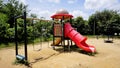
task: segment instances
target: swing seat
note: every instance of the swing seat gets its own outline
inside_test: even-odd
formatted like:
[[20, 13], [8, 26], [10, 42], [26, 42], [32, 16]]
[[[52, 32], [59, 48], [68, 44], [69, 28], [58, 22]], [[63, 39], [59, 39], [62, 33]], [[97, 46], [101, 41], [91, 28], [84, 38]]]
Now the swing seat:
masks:
[[19, 60], [24, 60], [25, 58], [25, 56], [20, 55], [16, 55], [16, 58]]
[[113, 40], [104, 40], [105, 43], [113, 43]]

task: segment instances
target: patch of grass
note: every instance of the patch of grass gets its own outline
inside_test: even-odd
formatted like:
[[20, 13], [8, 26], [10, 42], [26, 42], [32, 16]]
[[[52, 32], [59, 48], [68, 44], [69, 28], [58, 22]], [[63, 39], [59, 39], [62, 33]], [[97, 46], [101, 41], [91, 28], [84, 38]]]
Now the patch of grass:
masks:
[[34, 42], [35, 43], [41, 42], [42, 40], [42, 42], [51, 41], [52, 39], [52, 37], [48, 38], [40, 37], [42, 38], [36, 38], [33, 40], [27, 42], [32, 43]]
[[[106, 35], [83, 35], [89, 38], [108, 38], [108, 36]], [[120, 35], [118, 36], [113, 35], [109, 37], [112, 38], [112, 37], [115, 38], [120, 39]]]
[[[52, 39], [52, 37], [45, 39], [44, 37], [42, 38], [36, 38], [33, 40], [29, 40], [28, 39], [28, 44], [33, 44], [33, 41], [35, 42], [34, 43], [38, 43], [41, 42], [42, 39], [42, 42], [49, 41], [53, 40]], [[15, 46], [15, 43], [13, 42], [9, 43], [0, 43], [0, 49], [7, 48]], [[18, 46], [20, 46], [24, 45], [24, 41], [20, 41], [22, 42], [18, 42]]]
[[[6, 43], [8, 44], [1, 43], [0, 46], [0, 50], [4, 48], [12, 48], [16, 45], [15, 44], [14, 42], [10, 43]], [[25, 43], [21, 42], [19, 43], [18, 44], [18, 49], [19, 47], [20, 46], [25, 45], [23, 44]]]
[[0, 49], [4, 48], [8, 48], [16, 45], [14, 43], [10, 43], [6, 44], [2, 43], [1, 45], [0, 43]]
[[96, 36], [92, 35], [83, 35], [90, 38], [94, 38]]
[[16, 65], [23, 64], [27, 66], [31, 65], [30, 64], [29, 62], [24, 60], [19, 60], [17, 59], [12, 63]]

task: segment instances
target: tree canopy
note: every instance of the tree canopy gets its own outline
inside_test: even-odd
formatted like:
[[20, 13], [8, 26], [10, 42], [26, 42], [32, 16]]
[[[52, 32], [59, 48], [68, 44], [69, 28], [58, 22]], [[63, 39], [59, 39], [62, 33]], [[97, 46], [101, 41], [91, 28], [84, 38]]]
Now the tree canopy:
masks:
[[8, 17], [7, 23], [9, 23], [11, 28], [12, 27], [13, 27], [14, 20], [14, 16], [18, 16], [22, 14], [24, 10], [25, 11], [27, 7], [28, 6], [26, 6], [22, 3], [21, 3], [17, 0], [8, 0], [7, 3], [3, 3], [3, 4], [2, 8], [0, 12], [6, 14]]
[[[93, 14], [90, 16], [88, 22], [89, 20], [89, 25], [92, 31], [94, 30], [94, 27], [93, 27], [95, 23], [95, 30], [96, 34], [115, 34], [113, 33], [117, 32], [115, 33], [120, 32], [120, 22], [119, 18], [120, 20], [120, 15], [117, 11], [111, 10], [102, 10], [104, 11], [99, 12], [101, 11], [98, 11], [94, 14]], [[93, 31], [92, 33], [94, 33]]]
[[[84, 35], [91, 35], [96, 34], [94, 35], [98, 34], [96, 35], [102, 34], [113, 35], [115, 33], [119, 34], [120, 32], [120, 15], [118, 11], [112, 10], [108, 10], [106, 9], [102, 11], [97, 11], [90, 16], [88, 20], [84, 20], [82, 16], [78, 16], [77, 18], [73, 18], [72, 21], [72, 26], [77, 29], [78, 32]], [[29, 13], [27, 7], [27, 6], [20, 2], [18, 1], [20, 0], [7, 0], [4, 4], [4, 1], [2, 0], [0, 0], [0, 43], [7, 42], [13, 42], [14, 40], [14, 36], [15, 34], [14, 29], [15, 31], [14, 26], [14, 17], [17, 16], [22, 15], [23, 13], [23, 11], [27, 11], [27, 15]], [[34, 37], [38, 38], [40, 36], [47, 37], [47, 38], [51, 36], [53, 31], [52, 28], [51, 22], [53, 21], [49, 20], [45, 20], [45, 18], [41, 17], [41, 19], [37, 18], [37, 13], [35, 14], [31, 13], [30, 18], [27, 19], [27, 32], [28, 40], [32, 40]], [[18, 26], [17, 30], [19, 35], [18, 36], [18, 41], [20, 41], [20, 42], [24, 40], [23, 35], [24, 37], [24, 31], [23, 26], [24, 28], [23, 19], [19, 18], [18, 20], [17, 18], [17, 26]], [[37, 20], [39, 20], [35, 22], [37, 23], [33, 23], [33, 18]]]

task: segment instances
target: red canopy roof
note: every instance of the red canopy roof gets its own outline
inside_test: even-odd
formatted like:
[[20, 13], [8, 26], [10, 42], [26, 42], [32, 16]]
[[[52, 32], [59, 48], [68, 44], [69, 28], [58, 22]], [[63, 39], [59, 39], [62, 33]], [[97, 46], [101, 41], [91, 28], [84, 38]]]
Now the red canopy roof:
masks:
[[74, 16], [67, 14], [56, 14], [52, 16], [51, 17], [51, 18], [60, 19], [62, 19], [64, 16], [64, 19], [72, 18]]
[[62, 19], [64, 16], [64, 19], [72, 18], [73, 16], [69, 14], [69, 12], [67, 10], [61, 9], [59, 10], [52, 16], [50, 17], [53, 18], [58, 19]]

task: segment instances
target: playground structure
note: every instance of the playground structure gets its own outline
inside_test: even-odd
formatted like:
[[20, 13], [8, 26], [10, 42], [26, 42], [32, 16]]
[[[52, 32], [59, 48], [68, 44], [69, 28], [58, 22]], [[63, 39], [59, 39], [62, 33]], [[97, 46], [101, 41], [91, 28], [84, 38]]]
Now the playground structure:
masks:
[[113, 36], [109, 35], [106, 36], [108, 37], [104, 39], [104, 42], [107, 43], [113, 43]]
[[[70, 43], [69, 43], [69, 40], [71, 41], [71, 45], [72, 45], [72, 41], [69, 38], [66, 38], [64, 37], [64, 22], [65, 22], [65, 20], [67, 21], [68, 20], [71, 22], [71, 20], [73, 16], [72, 15], [69, 15], [67, 11], [63, 11], [63, 10], [61, 10], [57, 12], [56, 13], [55, 15], [51, 16], [52, 19], [53, 19], [54, 22], [53, 22], [53, 43], [51, 44], [53, 46], [53, 49], [55, 49], [55, 47], [56, 45], [60, 45], [60, 42], [61, 44], [64, 47], [64, 50], [65, 50], [65, 40], [67, 40], [68, 41], [68, 48], [70, 52], [70, 45], [69, 45]], [[63, 40], [64, 40], [64, 41]], [[63, 41], [63, 42], [62, 42]]]
[[107, 43], [113, 43], [113, 33], [112, 35], [111, 31], [113, 28], [109, 26], [108, 27], [108, 23], [106, 28], [106, 32], [105, 36], [108, 37], [104, 39], [104, 42]]
[[[27, 33], [26, 20], [26, 12], [24, 12], [23, 15], [17, 16], [14, 17], [15, 29], [15, 45], [16, 55], [16, 59], [20, 60], [21, 61], [27, 61], [28, 60], [27, 53]], [[17, 34], [18, 36], [17, 29], [17, 21], [15, 21], [19, 18], [25, 19], [24, 20], [24, 48], [25, 52], [24, 50], [25, 54], [24, 56], [19, 54], [18, 53], [18, 39]]]
[[[52, 18], [54, 22], [53, 23], [53, 33], [54, 31], [53, 36], [53, 43], [51, 44], [55, 50], [55, 46], [59, 45], [61, 43], [65, 48], [65, 40], [67, 39], [68, 40], [69, 39], [73, 41], [78, 47], [87, 52], [91, 52], [94, 53], [96, 51], [94, 46], [92, 46], [88, 45], [85, 41], [87, 40], [87, 38], [83, 36], [79, 33], [72, 27], [70, 23], [71, 23], [71, 20], [73, 16], [69, 14], [66, 10], [60, 9], [62, 10], [57, 11], [56, 14], [55, 14], [52, 16], [50, 17]], [[60, 20], [60, 23], [57, 22], [56, 24], [55, 20]], [[57, 39], [55, 41], [55, 38], [59, 38]], [[70, 47], [68, 44], [69, 48], [70, 50]], [[67, 21], [70, 20], [70, 22]]]
[[[73, 16], [69, 14], [66, 10], [61, 10], [59, 11], [54, 15], [50, 17], [53, 18], [54, 23], [53, 24], [53, 33], [54, 31], [53, 36], [53, 43], [51, 44], [55, 50], [55, 46], [59, 45], [61, 43], [62, 46], [64, 46], [64, 51], [65, 49], [65, 40], [67, 40], [68, 42], [68, 48], [70, 52], [70, 45], [69, 41], [72, 41], [71, 42], [71, 46], [73, 41], [78, 47], [87, 52], [92, 52], [92, 53], [96, 52], [95, 47], [93, 46], [88, 45], [85, 41], [87, 40], [87, 38], [82, 36], [82, 35], [75, 30], [76, 29], [72, 27], [70, 23], [71, 23], [71, 20]], [[22, 61], [26, 61], [24, 62], [28, 61], [27, 50], [27, 30], [26, 25], [27, 27], [26, 20], [26, 12], [24, 12], [24, 14], [19, 16], [15, 16], [14, 18], [15, 28], [15, 40], [16, 48], [15, 46], [16, 54], [16, 59]], [[25, 19], [24, 20], [24, 56], [19, 54], [18, 53], [18, 39], [17, 34], [18, 36], [17, 29], [17, 21], [15, 21], [19, 18]], [[57, 22], [54, 21], [57, 20]], [[34, 47], [34, 44], [33, 45]]]
[[[15, 51], [16, 57], [16, 59], [22, 61], [23, 62], [27, 62], [28, 60], [27, 47], [27, 40], [28, 42], [27, 35], [27, 24], [26, 19], [31, 19], [32, 20], [31, 24], [32, 22], [33, 30], [33, 35], [35, 33], [34, 26], [34, 22], [35, 24], [34, 20], [39, 20], [41, 19], [33, 18], [26, 18], [26, 12], [23, 12], [23, 14], [19, 16], [14, 16], [15, 30], [15, 47], [16, 53]], [[17, 26], [18, 28], [17, 23], [17, 19], [19, 19], [20, 18], [24, 20], [24, 55], [19, 54], [18, 51], [18, 37]], [[43, 40], [43, 33], [41, 33], [42, 35], [42, 36], [39, 36], [40, 39], [41, 37], [40, 42], [40, 46], [38, 50], [38, 48], [36, 49], [34, 44], [35, 36], [33, 38], [33, 50], [36, 51], [40, 51], [42, 48], [42, 42], [43, 42], [42, 38]], [[41, 28], [42, 32], [46, 32], [44, 31], [46, 30], [47, 31], [47, 29], [43, 28], [42, 26], [42, 30]], [[48, 44], [49, 46], [49, 42], [48, 40]], [[40, 23], [41, 23], [41, 22], [40, 21]], [[49, 32], [47, 32], [47, 33], [48, 33]]]
[[[35, 46], [34, 42], [35, 38], [35, 36], [33, 36], [33, 45], [33, 50], [38, 51], [40, 51], [42, 48], [42, 36], [40, 40], [41, 44], [39, 49], [36, 49]], [[35, 20], [39, 20], [41, 19], [33, 18], [31, 19], [32, 21], [33, 33], [33, 35], [35, 34], [35, 30], [34, 27], [35, 29], [34, 23], [36, 23]], [[43, 35], [42, 32], [41, 34]]]

